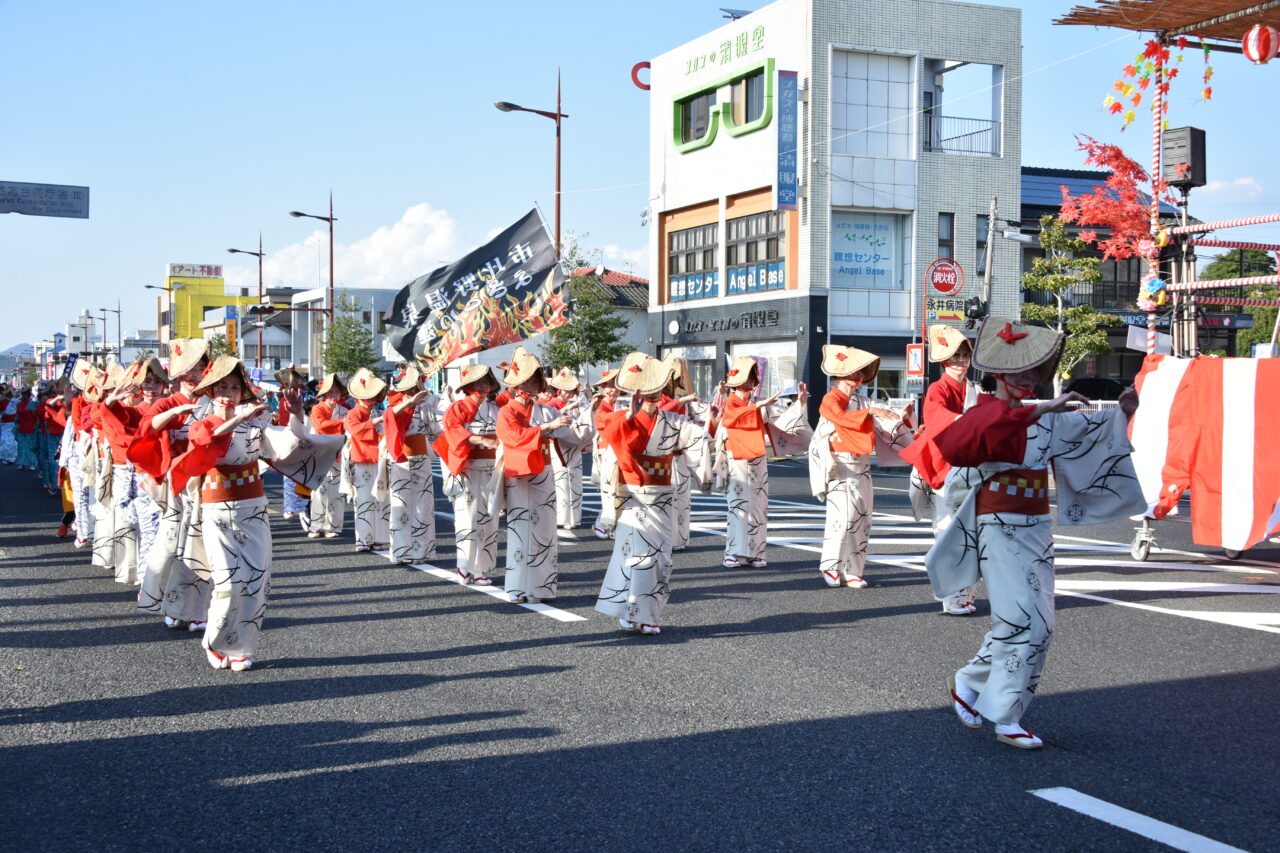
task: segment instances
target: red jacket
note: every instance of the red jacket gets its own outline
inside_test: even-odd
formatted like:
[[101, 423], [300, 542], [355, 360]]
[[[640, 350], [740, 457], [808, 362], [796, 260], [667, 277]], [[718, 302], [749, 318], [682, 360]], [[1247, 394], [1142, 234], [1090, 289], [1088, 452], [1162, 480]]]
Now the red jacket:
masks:
[[542, 472], [547, 464], [542, 451], [542, 431], [539, 427], [530, 425], [532, 406], [519, 398], [514, 398], [500, 410], [497, 425], [497, 434], [504, 447], [504, 472], [506, 477], [532, 476]]
[[729, 395], [722, 417], [722, 423], [727, 433], [727, 446], [734, 459], [741, 460], [754, 459], [765, 455], [765, 422], [755, 403], [743, 400], [734, 392]]
[[379, 446], [379, 434], [376, 425], [371, 422], [372, 416], [371, 406], [364, 401], [357, 401], [356, 406], [345, 416], [343, 424], [349, 438], [350, 454], [353, 463], [374, 463], [378, 462]]

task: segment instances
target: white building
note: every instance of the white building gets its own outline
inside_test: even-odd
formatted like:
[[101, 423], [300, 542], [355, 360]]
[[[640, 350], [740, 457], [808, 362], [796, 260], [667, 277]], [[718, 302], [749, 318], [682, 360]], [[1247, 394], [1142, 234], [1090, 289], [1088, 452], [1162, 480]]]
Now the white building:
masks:
[[[323, 374], [323, 355], [324, 329], [326, 325], [327, 288], [316, 288], [296, 292], [291, 295], [292, 353], [292, 364], [313, 379], [319, 379]], [[358, 319], [369, 327], [373, 335], [374, 352], [384, 354], [383, 359], [374, 367], [375, 371], [387, 372], [394, 368], [399, 358], [388, 358], [385, 354], [382, 315], [390, 306], [399, 290], [388, 288], [351, 288], [337, 287], [335, 291], [335, 301], [339, 303], [345, 298], [357, 304]]]
[[[993, 196], [998, 199], [997, 220], [1020, 218], [1020, 13], [1017, 9], [933, 0], [779, 0], [651, 60], [650, 181], [650, 346], [688, 358], [698, 391], [706, 394], [725, 371], [726, 356], [749, 354], [768, 358], [768, 384], [774, 391], [801, 379], [821, 390], [820, 350], [828, 342], [859, 346], [883, 356], [879, 389], [893, 397], [904, 391], [905, 345], [919, 338], [921, 321], [963, 323], [962, 299], [982, 296], [987, 224]], [[990, 275], [990, 313], [1014, 315], [1020, 299], [1018, 252], [997, 251]], [[922, 285], [926, 269], [938, 257], [954, 258], [964, 275], [963, 288], [947, 295]]]

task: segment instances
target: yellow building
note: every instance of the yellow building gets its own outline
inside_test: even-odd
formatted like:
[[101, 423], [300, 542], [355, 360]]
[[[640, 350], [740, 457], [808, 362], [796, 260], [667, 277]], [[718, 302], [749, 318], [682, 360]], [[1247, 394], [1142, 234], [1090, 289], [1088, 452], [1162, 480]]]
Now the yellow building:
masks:
[[162, 341], [167, 341], [175, 338], [203, 336], [201, 327], [207, 309], [233, 305], [243, 307], [256, 304], [257, 294], [233, 295], [227, 294], [221, 264], [169, 264], [165, 287], [165, 303], [161, 307]]

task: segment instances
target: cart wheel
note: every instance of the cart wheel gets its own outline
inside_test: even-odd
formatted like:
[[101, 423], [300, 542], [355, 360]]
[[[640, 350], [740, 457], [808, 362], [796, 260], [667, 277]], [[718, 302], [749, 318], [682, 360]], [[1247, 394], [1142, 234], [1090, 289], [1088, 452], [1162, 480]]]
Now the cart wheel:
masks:
[[1138, 532], [1131, 544], [1131, 555], [1135, 561], [1145, 561], [1148, 559], [1152, 542], [1149, 538], [1144, 537]]
[[1224, 549], [1224, 553], [1227, 559], [1232, 560], [1238, 559], [1241, 555], [1242, 551], [1230, 549]]

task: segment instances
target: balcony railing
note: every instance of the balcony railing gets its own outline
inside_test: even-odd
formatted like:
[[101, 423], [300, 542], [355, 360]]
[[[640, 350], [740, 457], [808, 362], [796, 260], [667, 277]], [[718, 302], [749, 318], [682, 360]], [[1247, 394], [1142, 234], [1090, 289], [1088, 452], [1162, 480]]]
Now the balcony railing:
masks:
[[949, 116], [926, 112], [924, 116], [924, 150], [929, 152], [994, 157], [1000, 156], [1001, 122], [994, 120]]
[[[1066, 308], [1081, 305], [1088, 305], [1103, 311], [1118, 311], [1131, 312], [1136, 311], [1136, 301], [1138, 296], [1139, 284], [1135, 282], [1121, 281], [1101, 281], [1094, 284], [1080, 284], [1073, 288], [1066, 298]], [[1052, 305], [1056, 304], [1052, 294], [1042, 291], [1024, 291], [1024, 301], [1041, 305]]]

